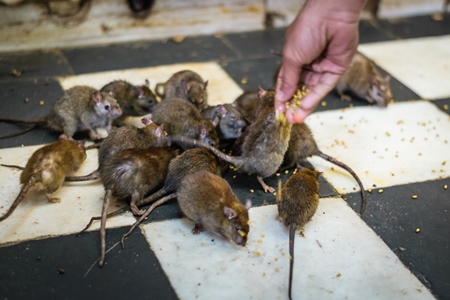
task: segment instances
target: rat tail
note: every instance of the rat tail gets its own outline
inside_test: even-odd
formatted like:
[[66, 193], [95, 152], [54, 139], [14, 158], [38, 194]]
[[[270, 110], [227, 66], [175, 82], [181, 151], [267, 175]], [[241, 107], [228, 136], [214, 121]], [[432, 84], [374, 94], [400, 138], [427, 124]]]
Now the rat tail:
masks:
[[245, 164], [245, 160], [244, 160], [239, 157], [230, 156], [202, 141], [197, 140], [190, 138], [182, 136], [169, 136], [168, 139], [172, 142], [184, 143], [193, 146], [199, 146], [205, 148], [209, 150], [214, 154], [221, 159], [226, 161], [232, 164], [239, 169]]
[[89, 174], [84, 176], [69, 176], [65, 177], [65, 181], [68, 182], [84, 181], [95, 180], [99, 178], [100, 176], [100, 175], [97, 169]]
[[157, 199], [158, 199], [163, 196], [167, 193], [162, 187], [161, 189], [145, 198], [142, 199], [136, 203], [137, 206], [141, 206], [155, 201]]
[[0, 165], [4, 167], [15, 168], [20, 170], [24, 170], [25, 168], [21, 166], [16, 165], [0, 164]]
[[15, 200], [8, 211], [2, 216], [0, 217], [0, 221], [2, 221], [9, 217], [20, 203], [23, 200], [27, 193], [34, 184], [36, 181], [35, 177], [33, 175], [28, 182], [24, 184], [19, 194], [16, 198]]
[[112, 195], [112, 191], [111, 190], [107, 190], [104, 198], [101, 217], [100, 234], [101, 255], [99, 261], [99, 266], [103, 266], [105, 258], [106, 252], [106, 226], [107, 212]]
[[28, 119], [12, 118], [0, 118], [0, 122], [17, 123], [28, 124], [32, 124], [36, 126], [38, 125], [42, 125], [46, 124], [47, 120], [47, 118]]
[[362, 206], [361, 204], [360, 215], [364, 212], [366, 204], [366, 195], [365, 190], [359, 178], [356, 174], [350, 167], [334, 158], [329, 156], [318, 150], [317, 155], [332, 163], [341, 167], [349, 172], [354, 178], [357, 182], [360, 188], [362, 197]]
[[289, 299], [292, 299], [291, 293], [292, 289], [293, 268], [294, 266], [294, 247], [295, 235], [296, 225], [295, 223], [291, 223], [289, 227], [289, 247], [290, 261], [289, 280], [289, 292], [288, 290]]
[[37, 127], [37, 124], [33, 124], [32, 126], [28, 127], [28, 128], [18, 132], [6, 135], [0, 137], [0, 139], [3, 139], [13, 137], [20, 135], [21, 135], [32, 130]]
[[[126, 206], [121, 208], [107, 214], [106, 218], [108, 218], [124, 213], [124, 212], [128, 211], [128, 207]], [[97, 220], [101, 220], [102, 217], [100, 216], [95, 216], [97, 217], [92, 217], [89, 222], [84, 229], [79, 232], [76, 236], [78, 237], [79, 236], [87, 230], [91, 226], [93, 222]]]

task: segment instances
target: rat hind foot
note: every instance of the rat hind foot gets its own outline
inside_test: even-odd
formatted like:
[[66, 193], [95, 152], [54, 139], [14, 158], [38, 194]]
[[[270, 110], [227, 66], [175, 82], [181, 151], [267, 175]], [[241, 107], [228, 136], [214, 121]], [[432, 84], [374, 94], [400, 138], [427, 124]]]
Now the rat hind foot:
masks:
[[348, 102], [352, 100], [352, 98], [348, 95], [343, 94], [341, 95], [340, 96], [341, 100], [344, 101]]
[[192, 233], [195, 235], [200, 233], [200, 232], [204, 231], [204, 230], [203, 226], [199, 223], [196, 223], [193, 229], [192, 228]]
[[46, 198], [47, 198], [49, 202], [54, 203], [59, 203], [61, 202], [60, 198], [54, 197], [53, 198], [48, 194], [47, 193]]

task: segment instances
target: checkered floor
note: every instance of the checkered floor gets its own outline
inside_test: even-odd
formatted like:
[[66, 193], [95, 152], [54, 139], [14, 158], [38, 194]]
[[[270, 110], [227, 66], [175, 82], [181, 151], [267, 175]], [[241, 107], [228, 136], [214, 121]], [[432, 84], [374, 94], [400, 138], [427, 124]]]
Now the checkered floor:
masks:
[[[359, 217], [360, 195], [357, 185], [349, 174], [316, 157], [309, 162], [322, 172], [319, 209], [302, 236], [297, 235], [293, 299], [450, 299], [449, 224], [450, 190], [443, 187], [450, 185], [450, 120], [448, 107], [450, 103], [450, 14], [441, 21], [434, 21], [428, 16], [395, 21], [361, 22], [359, 51], [373, 60], [382, 70], [394, 76], [391, 83], [395, 102], [383, 109], [355, 99], [352, 108], [331, 92], [307, 120], [322, 151], [348, 164], [358, 174], [369, 193], [366, 211]], [[75, 237], [91, 217], [100, 214], [104, 190], [100, 182], [66, 184], [57, 194], [62, 203], [52, 204], [33, 190], [11, 216], [0, 224], [0, 299], [148, 298], [153, 299], [230, 299], [238, 296], [247, 299], [287, 299], [288, 267], [288, 234], [276, 219], [275, 197], [263, 192], [254, 176], [230, 171], [225, 176], [240, 199], [251, 199], [254, 204], [250, 211], [251, 228], [246, 248], [238, 247], [207, 232], [194, 236], [190, 232], [193, 224], [182, 216], [175, 201], [156, 209], [146, 222], [128, 238], [124, 250], [116, 244], [135, 219], [130, 213], [108, 220], [106, 265], [101, 269], [96, 264], [99, 254], [98, 224], [80, 237]], [[212, 104], [231, 102], [244, 90], [255, 91], [257, 87], [273, 88], [273, 74], [280, 62], [269, 50], [281, 50], [285, 29], [186, 38], [180, 43], [167, 40], [47, 51], [0, 54], [0, 116], [32, 118], [45, 116], [63, 90], [80, 83], [100, 87], [113, 79], [125, 79], [138, 85], [148, 78], [152, 86], [167, 79], [175, 71], [190, 68], [209, 81], [209, 93]], [[43, 129], [37, 129], [21, 136], [0, 140], [0, 163], [24, 165], [31, 154], [37, 148], [56, 139], [58, 135]], [[0, 175], [1, 215], [7, 210], [20, 189], [18, 170], [2, 168]], [[97, 168], [96, 150], [92, 150], [78, 174], [85, 174]], [[278, 177], [287, 180], [291, 171], [270, 177], [267, 182], [275, 187]], [[0, 123], [1, 134], [13, 133], [18, 127]], [[11, 70], [21, 71], [20, 77], [11, 76]], [[117, 202], [111, 209], [125, 204]]]

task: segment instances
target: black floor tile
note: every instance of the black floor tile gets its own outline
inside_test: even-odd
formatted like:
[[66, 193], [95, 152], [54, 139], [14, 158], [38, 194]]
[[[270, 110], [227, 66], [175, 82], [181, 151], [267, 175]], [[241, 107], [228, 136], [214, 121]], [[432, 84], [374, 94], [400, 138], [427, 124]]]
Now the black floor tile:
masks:
[[[450, 299], [450, 259], [449, 261], [450, 245], [447, 240], [450, 235], [450, 189], [444, 189], [444, 185], [450, 186], [450, 178], [441, 180], [410, 184], [386, 188], [380, 194], [378, 188], [373, 188], [373, 192], [368, 194], [368, 200], [366, 212], [362, 216], [363, 220], [370, 226], [399, 257], [402, 261], [419, 279], [426, 287], [431, 288], [439, 299]], [[356, 193], [347, 196], [349, 202], [352, 206], [358, 196]], [[413, 199], [413, 195], [417, 195], [417, 199]], [[415, 231], [420, 228], [420, 232]]]
[[359, 24], [359, 44], [378, 42], [390, 40], [393, 38], [391, 37], [390, 37], [384, 32], [379, 28], [377, 26], [376, 21], [361, 20]]
[[449, 114], [450, 116], [450, 98], [445, 99], [433, 100], [432, 103], [434, 103], [440, 109], [447, 114]]
[[28, 53], [14, 54], [0, 54], [0, 81], [15, 82], [19, 80], [41, 78], [50, 78], [58, 76], [64, 76], [71, 75], [72, 71], [63, 54], [59, 51], [55, 50], [56, 51], [40, 51]]
[[450, 34], [450, 13], [444, 14], [444, 16], [442, 21], [433, 20], [432, 16], [428, 15], [408, 18], [395, 19], [379, 20], [378, 23], [379, 28], [388, 35], [394, 37], [398, 39], [404, 39], [424, 37], [433, 36], [446, 35]]
[[76, 74], [115, 70], [134, 68], [139, 68], [187, 62], [196, 62], [216, 60], [231, 58], [237, 58], [236, 54], [219, 39], [213, 36], [207, 36], [203, 37], [198, 37], [186, 38], [182, 42], [178, 43], [171, 40], [113, 45], [104, 47], [97, 47], [63, 50]]
[[230, 62], [222, 67], [227, 71], [227, 72], [239, 85], [244, 91], [257, 91], [259, 86], [265, 89], [274, 89], [276, 76], [279, 66], [281, 62], [281, 58], [273, 56], [275, 57]]
[[255, 58], [268, 57], [273, 56], [272, 51], [276, 52], [281, 53], [283, 45], [284, 45], [285, 29], [274, 29], [265, 31], [249, 32], [234, 34], [225, 35], [224, 38], [228, 40], [233, 46], [241, 56], [240, 58], [251, 59]]
[[[35, 81], [20, 81], [8, 83], [0, 83], [0, 96], [2, 100], [0, 104], [1, 109], [0, 114], [0, 118], [6, 117], [10, 118], [33, 119], [46, 117], [52, 109], [56, 100], [64, 93], [58, 82], [54, 80], [39, 79]], [[32, 145], [46, 143], [54, 141], [58, 135], [46, 129], [40, 128], [20, 136], [4, 139], [0, 139], [0, 147], [13, 147], [23, 145]], [[0, 122], [0, 136], [16, 133], [29, 126], [10, 124]], [[43, 100], [43, 105], [40, 104]]]
[[[112, 249], [106, 256], [105, 265], [101, 268], [96, 264], [89, 270], [99, 256], [99, 240], [98, 231], [87, 233], [77, 238], [73, 235], [27, 242], [7, 247], [0, 248], [0, 294], [2, 299], [178, 299], [163, 271], [159, 262], [142, 234], [137, 229], [127, 240], [124, 250], [119, 245]], [[107, 229], [107, 250], [120, 239], [122, 234], [126, 232], [127, 228]]]

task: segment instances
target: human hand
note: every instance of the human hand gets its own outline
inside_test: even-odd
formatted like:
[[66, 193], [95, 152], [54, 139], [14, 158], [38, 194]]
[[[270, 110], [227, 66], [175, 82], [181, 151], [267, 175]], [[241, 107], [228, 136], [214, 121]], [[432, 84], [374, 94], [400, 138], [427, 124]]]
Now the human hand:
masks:
[[[334, 88], [339, 79], [349, 67], [353, 56], [356, 51], [358, 43], [358, 33], [359, 15], [366, 1], [360, 0], [348, 0], [344, 1], [328, 0], [315, 0], [307, 2], [297, 17], [289, 27], [286, 33], [286, 39], [283, 51], [283, 62], [277, 78], [275, 101], [275, 109], [285, 113], [287, 120], [292, 123], [302, 123], [308, 115], [312, 113], [321, 99]], [[299, 85], [304, 85], [311, 91], [302, 99], [301, 106], [296, 108], [291, 106], [287, 110], [285, 106], [286, 102], [291, 101], [293, 95]]]

